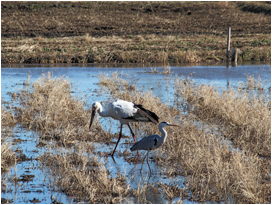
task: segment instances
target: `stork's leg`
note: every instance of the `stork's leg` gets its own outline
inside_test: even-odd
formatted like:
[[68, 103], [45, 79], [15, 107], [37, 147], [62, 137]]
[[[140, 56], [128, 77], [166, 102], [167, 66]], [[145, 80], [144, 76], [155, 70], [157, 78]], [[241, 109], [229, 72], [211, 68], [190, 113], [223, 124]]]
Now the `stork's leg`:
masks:
[[130, 126], [128, 122], [127, 124], [129, 128], [133, 138], [134, 138], [134, 142], [136, 142], [135, 134], [134, 133], [131, 127]]
[[115, 147], [113, 152], [112, 155], [113, 156], [117, 147], [118, 144], [122, 136], [122, 123], [121, 126], [118, 140]]
[[[127, 124], [131, 132], [133, 139], [134, 137], [134, 141], [136, 144], [136, 140], [135, 135], [132, 129], [129, 124], [128, 122]], [[139, 151], [137, 150], [138, 157], [140, 157]]]

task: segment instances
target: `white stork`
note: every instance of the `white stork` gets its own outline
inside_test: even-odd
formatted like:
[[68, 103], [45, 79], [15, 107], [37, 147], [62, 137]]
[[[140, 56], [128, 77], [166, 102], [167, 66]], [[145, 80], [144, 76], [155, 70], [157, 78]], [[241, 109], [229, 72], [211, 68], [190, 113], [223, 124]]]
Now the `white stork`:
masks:
[[[162, 122], [158, 125], [159, 129], [159, 130], [162, 134], [162, 136], [156, 135], [158, 134], [150, 135], [148, 136], [143, 138], [139, 141], [134, 144], [130, 149], [131, 151], [140, 150], [147, 150], [147, 153], [145, 157], [144, 158], [141, 168], [142, 170], [142, 167], [146, 157], [147, 157], [147, 161], [149, 168], [150, 168], [148, 160], [148, 156], [150, 152], [151, 151], [158, 148], [162, 146], [166, 140], [167, 136], [167, 133], [165, 129], [163, 128], [166, 126], [180, 126], [176, 124], [171, 124], [167, 122]], [[151, 168], [150, 171], [151, 173]]]
[[136, 142], [135, 135], [131, 128], [129, 124], [129, 122], [152, 122], [156, 124], [157, 124], [159, 118], [155, 113], [144, 108], [143, 107], [142, 105], [133, 103], [118, 99], [111, 103], [103, 110], [102, 107], [101, 103], [97, 102], [93, 103], [92, 107], [92, 111], [90, 124], [89, 129], [91, 128], [96, 111], [103, 117], [110, 117], [112, 118], [120, 121], [121, 125], [119, 136], [119, 138], [113, 151], [112, 156], [114, 155], [115, 151], [120, 140], [122, 135], [122, 125], [127, 124], [130, 130], [135, 142]]

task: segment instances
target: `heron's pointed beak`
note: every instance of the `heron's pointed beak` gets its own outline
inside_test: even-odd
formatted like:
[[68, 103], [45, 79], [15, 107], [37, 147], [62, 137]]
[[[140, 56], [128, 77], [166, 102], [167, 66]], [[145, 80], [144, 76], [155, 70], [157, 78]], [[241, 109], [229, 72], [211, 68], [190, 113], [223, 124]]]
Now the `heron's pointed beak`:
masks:
[[91, 127], [95, 116], [96, 111], [95, 110], [94, 108], [92, 111], [90, 124], [89, 127], [89, 131]]
[[179, 127], [179, 125], [175, 124], [169, 124], [169, 126], [175, 126]]

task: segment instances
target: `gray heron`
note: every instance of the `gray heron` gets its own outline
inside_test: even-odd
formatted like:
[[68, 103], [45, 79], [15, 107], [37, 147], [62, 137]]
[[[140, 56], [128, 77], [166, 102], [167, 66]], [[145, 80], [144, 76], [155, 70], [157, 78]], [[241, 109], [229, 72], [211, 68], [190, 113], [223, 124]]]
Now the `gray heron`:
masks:
[[131, 133], [134, 140], [134, 142], [136, 142], [135, 135], [129, 124], [129, 122], [152, 122], [156, 124], [157, 124], [159, 118], [155, 113], [144, 108], [143, 107], [142, 105], [118, 99], [111, 103], [103, 110], [102, 106], [100, 102], [97, 102], [93, 103], [92, 107], [92, 111], [90, 124], [89, 129], [91, 128], [95, 115], [96, 112], [98, 112], [100, 116], [105, 117], [110, 117], [112, 118], [120, 121], [121, 125], [119, 136], [118, 140], [112, 154], [112, 156], [114, 155], [115, 151], [120, 140], [122, 135], [122, 127], [125, 123], [129, 128]]
[[[164, 127], [169, 126], [178, 126], [179, 128], [179, 125], [175, 124], [171, 124], [167, 122], [163, 121], [165, 122], [161, 122], [158, 126], [159, 130], [160, 131], [162, 135], [160, 136], [156, 134], [147, 136], [147, 137], [142, 138], [142, 139], [134, 144], [130, 149], [131, 151], [140, 150], [146, 150], [147, 152], [146, 156], [144, 157], [143, 162], [141, 168], [142, 170], [142, 167], [146, 157], [147, 157], [147, 161], [149, 168], [150, 168], [148, 160], [148, 156], [150, 152], [151, 151], [158, 148], [162, 146], [166, 140], [167, 136], [167, 133]], [[150, 171], [151, 173], [151, 168]]]

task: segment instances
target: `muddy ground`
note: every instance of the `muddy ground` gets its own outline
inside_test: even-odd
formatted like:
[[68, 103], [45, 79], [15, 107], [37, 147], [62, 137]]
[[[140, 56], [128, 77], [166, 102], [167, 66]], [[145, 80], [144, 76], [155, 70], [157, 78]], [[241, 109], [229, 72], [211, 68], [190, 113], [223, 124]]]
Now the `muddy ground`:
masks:
[[[161, 63], [173, 63], [219, 61], [225, 61], [226, 39], [227, 30], [230, 26], [233, 39], [232, 47], [240, 48], [243, 54], [237, 59], [241, 61], [251, 60], [262, 61], [270, 61], [271, 49], [271, 2], [1, 2], [1, 33], [2, 41], [1, 54], [2, 58], [1, 63], [112, 63], [140, 63], [144, 62]], [[135, 55], [142, 56], [135, 59]], [[157, 54], [152, 57], [152, 52]], [[257, 53], [253, 56], [250, 52]], [[65, 37], [74, 37], [72, 39]]]

